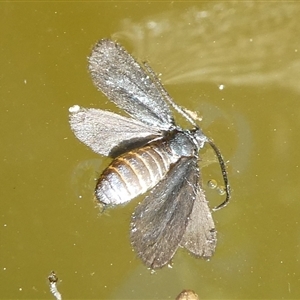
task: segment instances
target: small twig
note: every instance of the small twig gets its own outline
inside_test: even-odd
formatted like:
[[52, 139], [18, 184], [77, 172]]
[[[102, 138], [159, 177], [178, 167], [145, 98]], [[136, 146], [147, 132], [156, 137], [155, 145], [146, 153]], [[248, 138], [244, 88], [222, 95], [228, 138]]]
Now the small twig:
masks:
[[60, 293], [57, 288], [57, 284], [58, 278], [55, 272], [53, 270], [48, 277], [49, 282], [50, 286], [50, 292], [53, 294], [56, 299], [57, 300], [62, 300], [62, 297]]

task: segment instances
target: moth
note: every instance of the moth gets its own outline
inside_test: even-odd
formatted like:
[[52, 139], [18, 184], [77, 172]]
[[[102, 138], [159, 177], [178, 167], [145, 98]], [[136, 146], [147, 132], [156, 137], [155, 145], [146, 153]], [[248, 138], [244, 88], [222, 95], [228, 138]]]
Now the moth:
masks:
[[[103, 171], [96, 185], [95, 196], [104, 206], [112, 206], [125, 203], [150, 190], [146, 197], [136, 208], [132, 216], [130, 228], [130, 237], [132, 246], [145, 265], [153, 269], [160, 268], [169, 263], [179, 247], [183, 247], [196, 257], [210, 258], [214, 253], [217, 241], [215, 226], [201, 182], [200, 171], [198, 165], [200, 149], [208, 142], [214, 149], [220, 164], [225, 186], [226, 200], [214, 209], [222, 208], [228, 203], [230, 196], [230, 188], [224, 159], [216, 146], [202, 131], [189, 113], [174, 103], [154, 72], [147, 63], [139, 64], [120, 44], [108, 39], [102, 39], [95, 45], [89, 58], [89, 70], [94, 84], [111, 101], [127, 113], [128, 117], [104, 110], [89, 108], [82, 108], [77, 105], [70, 108], [70, 126], [76, 137], [98, 154], [113, 157], [112, 163]], [[180, 114], [191, 124], [192, 129], [182, 129], [175, 122], [172, 110], [176, 110]]]

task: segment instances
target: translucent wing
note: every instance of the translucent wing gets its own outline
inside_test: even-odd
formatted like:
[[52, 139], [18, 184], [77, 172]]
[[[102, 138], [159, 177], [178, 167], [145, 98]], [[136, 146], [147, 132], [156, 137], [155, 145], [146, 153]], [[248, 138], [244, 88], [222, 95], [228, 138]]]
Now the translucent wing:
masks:
[[195, 187], [196, 198], [194, 204], [185, 233], [181, 242], [180, 245], [190, 251], [194, 255], [198, 257], [209, 258], [214, 254], [215, 249], [217, 240], [216, 236], [216, 232], [214, 222], [204, 192], [200, 186], [200, 181], [198, 181], [197, 187]]
[[150, 127], [139, 121], [121, 116], [110, 112], [97, 109], [89, 109], [81, 108], [77, 105], [70, 108], [70, 122], [71, 128], [77, 138], [97, 153], [104, 155], [116, 156], [127, 150], [144, 144], [148, 141], [161, 136], [161, 132]]
[[133, 247], [146, 266], [153, 268], [160, 268], [169, 262], [174, 255], [182, 239], [188, 224], [188, 219], [192, 211], [194, 202], [196, 197], [194, 186], [197, 184], [198, 176], [197, 162], [196, 158], [187, 158], [183, 157], [174, 165], [165, 178], [154, 187], [150, 194], [136, 209], [132, 217], [131, 228], [131, 240]]
[[169, 107], [163, 99], [162, 90], [163, 89], [158, 80], [153, 74], [148, 74], [146, 70], [134, 60], [134, 58], [122, 47], [113, 41], [104, 39], [99, 41], [94, 48], [89, 59], [89, 69], [94, 83], [100, 91], [101, 91], [113, 102], [134, 118], [148, 125], [153, 126], [162, 130], [169, 130], [174, 124], [173, 118]]

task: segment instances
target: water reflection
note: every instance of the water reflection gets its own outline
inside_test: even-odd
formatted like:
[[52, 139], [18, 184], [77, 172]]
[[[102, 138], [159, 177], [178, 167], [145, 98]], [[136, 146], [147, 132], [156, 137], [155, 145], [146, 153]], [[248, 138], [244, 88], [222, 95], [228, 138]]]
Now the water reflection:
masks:
[[78, 199], [85, 199], [89, 200], [93, 198], [96, 182], [105, 166], [102, 163], [103, 160], [101, 158], [97, 159], [89, 159], [79, 162], [74, 168], [71, 176], [71, 180], [70, 184], [75, 195]]
[[300, 49], [300, 39], [295, 37], [300, 35], [300, 23], [298, 19], [300, 12], [300, 6], [296, 3], [286, 3], [248, 2], [235, 2], [209, 3], [203, 10], [193, 6], [185, 11], [179, 10], [172, 10], [148, 17], [138, 22], [127, 19], [123, 21], [120, 31], [113, 36], [118, 39], [123, 38], [128, 39], [133, 43], [136, 57], [149, 59], [155, 71], [155, 62], [162, 62], [167, 68], [163, 73], [163, 81], [167, 84], [174, 84], [188, 82], [213, 82], [219, 84], [262, 86], [273, 84], [293, 90], [300, 94], [300, 75], [299, 71], [300, 65], [299, 53]]

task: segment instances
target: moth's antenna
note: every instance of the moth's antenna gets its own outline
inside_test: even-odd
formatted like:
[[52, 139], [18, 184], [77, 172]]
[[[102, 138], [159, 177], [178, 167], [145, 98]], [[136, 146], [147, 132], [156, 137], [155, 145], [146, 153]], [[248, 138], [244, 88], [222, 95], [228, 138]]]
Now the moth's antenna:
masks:
[[161, 82], [155, 73], [152, 69], [147, 63], [148, 62], [143, 62], [143, 65], [148, 74], [152, 77], [153, 81], [163, 96], [174, 109], [179, 113], [186, 118], [186, 120], [190, 122], [193, 126], [198, 128], [198, 127], [194, 120], [189, 114], [185, 112], [185, 110], [178, 105], [174, 103], [172, 98], [168, 93], [163, 86]]
[[208, 142], [215, 152], [219, 162], [221, 168], [224, 184], [225, 188], [226, 196], [225, 200], [219, 205], [212, 209], [215, 211], [224, 207], [227, 205], [230, 199], [231, 194], [230, 187], [228, 179], [228, 176], [225, 163], [220, 151], [219, 150], [215, 144], [208, 138], [207, 137], [207, 142]]

